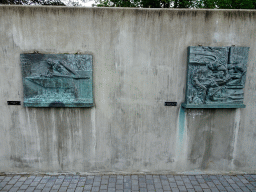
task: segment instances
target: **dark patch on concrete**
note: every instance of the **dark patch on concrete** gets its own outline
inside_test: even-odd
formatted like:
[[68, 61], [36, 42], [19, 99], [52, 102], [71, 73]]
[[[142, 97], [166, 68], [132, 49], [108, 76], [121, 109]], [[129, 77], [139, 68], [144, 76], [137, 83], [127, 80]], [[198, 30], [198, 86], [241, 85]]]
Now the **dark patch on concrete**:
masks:
[[[55, 113], [56, 128], [57, 142], [58, 160], [59, 165], [62, 171], [64, 169], [65, 159], [66, 157], [67, 159], [68, 152], [68, 148], [67, 143], [70, 139], [71, 127], [70, 128], [65, 117], [66, 117], [70, 116], [67, 113], [68, 109], [55, 109], [54, 113]], [[63, 116], [64, 118], [61, 118], [61, 114]], [[62, 114], [60, 113], [64, 113]]]
[[226, 10], [222, 12], [224, 13], [223, 14], [225, 18], [232, 19], [240, 19], [244, 20], [248, 18], [251, 20], [252, 19], [256, 19], [256, 11], [252, 10], [248, 11], [250, 10], [229, 10], [231, 11]]
[[196, 17], [198, 12], [196, 11], [192, 11], [191, 14], [192, 12], [192, 17]]
[[[55, 152], [56, 147], [54, 139], [55, 135], [54, 128], [54, 120], [56, 120], [52, 117], [52, 113], [54, 109], [48, 108], [42, 108], [37, 110], [36, 111], [36, 123], [38, 130], [39, 139], [40, 145], [40, 162], [45, 162], [48, 166], [49, 171], [52, 170], [52, 166], [54, 159], [53, 151]], [[59, 168], [57, 167], [56, 167], [57, 169]]]
[[211, 132], [211, 129], [210, 129], [204, 133], [205, 135], [204, 134], [205, 144], [205, 148], [202, 160], [201, 167], [203, 170], [207, 169], [209, 162], [209, 160], [211, 156], [212, 148], [212, 144], [213, 136]]
[[[28, 147], [21, 141], [24, 141], [20, 138], [23, 137], [23, 136], [19, 127], [20, 125], [19, 119], [19, 115], [18, 111], [13, 111], [11, 115], [11, 120], [12, 124], [10, 128], [10, 155], [11, 153], [10, 159], [13, 163], [15, 167], [23, 169], [23, 168], [27, 168], [32, 167], [29, 165], [33, 162], [38, 162], [38, 160], [37, 159], [29, 162], [23, 159], [24, 153], [26, 151], [26, 147]], [[24, 138], [24, 140], [27, 140], [29, 138]]]
[[153, 70], [153, 75], [156, 76], [158, 75], [158, 70], [156, 66], [154, 66], [152, 70]]
[[[201, 162], [201, 167], [202, 169], [206, 169], [208, 165], [208, 162], [210, 158], [211, 154], [212, 137], [213, 137], [211, 133], [211, 117], [207, 116], [202, 116], [202, 113], [208, 112], [208, 110], [192, 110], [190, 109], [187, 114], [188, 120], [188, 124], [187, 122], [189, 132], [190, 131], [195, 131], [193, 135], [192, 144], [191, 150], [189, 155], [189, 159], [191, 163], [195, 164]], [[194, 123], [189, 123], [190, 121], [194, 121], [196, 123], [192, 124]], [[191, 130], [191, 129], [195, 129], [196, 130]]]
[[[191, 147], [188, 160], [192, 163], [200, 166], [200, 169], [204, 170], [209, 168], [211, 162], [218, 161], [227, 160], [231, 163], [233, 151], [234, 149], [233, 144], [234, 130], [235, 126], [233, 122], [235, 121], [235, 110], [231, 109], [203, 109], [201, 113], [196, 110], [188, 110], [187, 115], [188, 134], [189, 134], [191, 142]], [[230, 119], [230, 121], [226, 121], [225, 119]]]
[[235, 166], [238, 167], [243, 167], [241, 163], [237, 160], [235, 160], [233, 161]]
[[[93, 15], [95, 16], [99, 16], [103, 18], [104, 14], [105, 14], [105, 10], [103, 9], [93, 9]], [[107, 11], [107, 10], [106, 9], [106, 11]]]
[[129, 160], [125, 162], [125, 166], [127, 167], [130, 167], [131, 165], [131, 164], [130, 160]]
[[205, 21], [206, 23], [208, 19], [209, 20], [212, 18], [213, 14], [213, 12], [208, 10], [206, 10], [205, 13]]
[[166, 163], [172, 163], [176, 161], [172, 158], [170, 157], [169, 157], [168, 158]]
[[152, 163], [147, 162], [145, 162], [143, 163], [144, 167], [150, 166], [149, 165]]
[[30, 162], [22, 160], [22, 158], [21, 157], [11, 156], [10, 159], [11, 161], [15, 161], [14, 162], [15, 167], [23, 169], [26, 168], [31, 168], [30, 163]]
[[241, 168], [246, 167], [248, 160], [247, 156], [244, 150], [243, 151], [239, 153], [233, 161], [233, 162], [236, 167], [237, 168]]
[[11, 156], [10, 159], [11, 160], [21, 163], [23, 163], [23, 162], [20, 157], [17, 157]]
[[[55, 167], [55, 170], [62, 170], [60, 171], [70, 170], [70, 167], [78, 167], [83, 164], [85, 170], [80, 169], [81, 172], [88, 171], [91, 167], [89, 160], [90, 156], [91, 134], [91, 109], [86, 109], [82, 108], [77, 109], [57, 108], [43, 108], [36, 111], [37, 115], [35, 116], [37, 117], [36, 121], [37, 123], [40, 141], [40, 151], [42, 162], [48, 162], [49, 172], [54, 165], [53, 162], [58, 160], [59, 167]], [[77, 154], [79, 154], [79, 157], [84, 156], [83, 160], [76, 158], [74, 158], [74, 161], [69, 161], [69, 157]], [[83, 146], [76, 149], [74, 150], [73, 146], [78, 146]], [[81, 140], [81, 137], [88, 138]], [[57, 153], [56, 160], [54, 153]], [[77, 140], [81, 141], [81, 143], [77, 143]], [[33, 112], [28, 111], [31, 115]], [[81, 134], [76, 134], [81, 131]], [[77, 122], [80, 120], [80, 123]]]
[[17, 6], [2, 6], [0, 7], [1, 11], [6, 11], [4, 12], [11, 10], [17, 12], [19, 12], [19, 14], [24, 14], [43, 12], [49, 14], [50, 12], [54, 14], [60, 15], [60, 12], [67, 12], [71, 14], [87, 12], [91, 12], [91, 10], [94, 14], [98, 14], [102, 17], [104, 13], [104, 12], [113, 13], [119, 13], [123, 14], [127, 13], [132, 14], [156, 14], [160, 15], [164, 13], [172, 14], [176, 14], [180, 16], [183, 16], [187, 14], [191, 14], [193, 16], [197, 16], [197, 14], [202, 13], [206, 14], [206, 12], [209, 12], [217, 14], [222, 13], [226, 16], [231, 17], [229, 16], [244, 17], [255, 17], [256, 15], [256, 11], [252, 10], [227, 10], [205, 9], [159, 9], [161, 8], [157, 9], [143, 8], [145, 9], [137, 8], [106, 8], [102, 7], [97, 8], [77, 7], [53, 6], [19, 6], [15, 5]]
[[60, 117], [58, 117], [56, 118], [57, 124], [57, 142], [58, 158], [59, 165], [62, 171], [64, 167], [63, 163], [64, 164], [63, 160], [67, 155], [67, 142], [66, 144], [68, 137], [67, 139], [68, 135], [66, 124], [63, 123], [65, 122], [61, 122]]
[[135, 147], [129, 145], [129, 141], [125, 138], [123, 134], [119, 137], [113, 133], [111, 131], [111, 152], [112, 150], [111, 159], [111, 165], [113, 165], [117, 164], [121, 161], [126, 163], [124, 165], [127, 167], [122, 167], [125, 169], [131, 165], [130, 158], [135, 151], [136, 153], [136, 148], [133, 148]]
[[178, 12], [177, 10], [177, 15], [178, 17], [182, 17], [186, 15], [187, 12], [184, 10], [179, 10]]

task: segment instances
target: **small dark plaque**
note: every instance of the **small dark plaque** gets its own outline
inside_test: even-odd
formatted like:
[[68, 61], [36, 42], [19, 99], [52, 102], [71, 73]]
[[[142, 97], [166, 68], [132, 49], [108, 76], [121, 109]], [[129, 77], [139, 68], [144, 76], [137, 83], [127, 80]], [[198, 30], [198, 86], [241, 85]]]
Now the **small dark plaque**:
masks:
[[165, 102], [165, 106], [177, 106], [177, 102]]
[[21, 105], [21, 102], [19, 101], [7, 101], [7, 104], [10, 105]]

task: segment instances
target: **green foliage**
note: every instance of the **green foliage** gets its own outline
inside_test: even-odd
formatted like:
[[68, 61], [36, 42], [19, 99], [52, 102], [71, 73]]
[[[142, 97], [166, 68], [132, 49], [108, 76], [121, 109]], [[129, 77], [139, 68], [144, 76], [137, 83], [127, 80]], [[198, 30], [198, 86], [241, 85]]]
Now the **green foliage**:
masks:
[[218, 8], [225, 9], [256, 9], [256, 0], [217, 0], [217, 2]]
[[6, 4], [23, 5], [48, 5], [61, 6], [65, 6], [65, 4], [59, 0], [0, 0], [0, 4]]
[[[131, 7], [154, 8], [208, 8], [212, 9], [216, 8], [223, 9], [256, 9], [256, 0], [98, 0], [98, 5], [96, 6], [103, 7]], [[60, 0], [0, 0], [0, 4], [5, 4], [28, 5], [47, 5], [62, 6], [66, 5]], [[68, 4], [70, 6], [82, 6], [78, 2], [78, 0], [70, 0]]]
[[97, 6], [101, 6], [126, 7], [133, 7], [154, 8], [204, 8], [208, 8], [212, 9], [216, 8], [225, 9], [256, 9], [256, 0], [100, 0], [100, 4]]
[[210, 9], [217, 8], [217, 4], [216, 0], [203, 0], [199, 1], [196, 1], [195, 6], [193, 7], [198, 8], [209, 8]]
[[256, 0], [202, 0], [200, 1], [195, 1], [195, 8], [211, 8], [228, 9], [256, 9]]
[[177, 8], [188, 8], [193, 7], [194, 3], [192, 0], [174, 0], [174, 6], [172, 7]]
[[96, 6], [101, 7], [138, 7], [138, 0], [131, 1], [129, 0], [100, 0], [99, 4]]
[[149, 8], [166, 8], [170, 7], [170, 1], [168, 0], [141, 0], [140, 5], [142, 6], [140, 7]]

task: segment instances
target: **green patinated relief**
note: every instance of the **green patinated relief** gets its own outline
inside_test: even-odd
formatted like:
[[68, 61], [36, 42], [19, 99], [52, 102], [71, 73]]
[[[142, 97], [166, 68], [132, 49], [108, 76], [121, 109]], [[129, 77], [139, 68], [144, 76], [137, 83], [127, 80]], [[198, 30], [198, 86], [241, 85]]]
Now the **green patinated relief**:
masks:
[[92, 55], [64, 54], [21, 54], [20, 57], [22, 69], [24, 92], [24, 106], [29, 107], [93, 107], [92, 72]]
[[188, 58], [187, 81], [187, 86], [185, 102], [181, 105], [186, 108], [243, 108], [246, 106], [243, 104], [244, 94], [243, 89], [245, 85], [246, 73], [249, 48], [247, 47], [201, 47], [188, 47]]

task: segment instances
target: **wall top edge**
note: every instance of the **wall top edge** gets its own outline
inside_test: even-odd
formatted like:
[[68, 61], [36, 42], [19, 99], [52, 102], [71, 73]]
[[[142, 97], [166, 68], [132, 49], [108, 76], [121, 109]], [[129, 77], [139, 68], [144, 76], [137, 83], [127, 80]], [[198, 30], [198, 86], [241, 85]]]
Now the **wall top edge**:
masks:
[[207, 11], [212, 12], [251, 12], [255, 13], [256, 11], [255, 9], [198, 9], [180, 8], [138, 8], [120, 7], [80, 7], [62, 6], [50, 6], [32, 5], [1, 5], [0, 3], [0, 8], [15, 8], [19, 9], [23, 8], [38, 9], [42, 8], [53, 9], [99, 9], [118, 10], [131, 10], [150, 11], [160, 11], [160, 10], [164, 11], [168, 11], [181, 12], [179, 11], [185, 12], [183, 11], [190, 12], [203, 12]]

